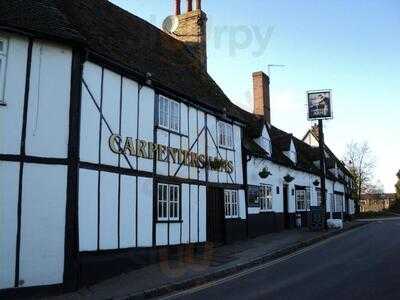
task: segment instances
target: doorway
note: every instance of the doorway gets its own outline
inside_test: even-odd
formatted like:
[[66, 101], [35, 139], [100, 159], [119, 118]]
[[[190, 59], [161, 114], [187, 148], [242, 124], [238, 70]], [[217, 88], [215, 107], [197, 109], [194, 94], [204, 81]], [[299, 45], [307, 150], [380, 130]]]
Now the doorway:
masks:
[[224, 202], [224, 191], [222, 188], [208, 187], [207, 190], [207, 241], [216, 244], [223, 244], [225, 241], [225, 225]]
[[284, 185], [283, 188], [283, 204], [284, 222], [284, 228], [286, 229], [290, 229], [290, 224], [289, 205], [289, 192], [288, 185]]

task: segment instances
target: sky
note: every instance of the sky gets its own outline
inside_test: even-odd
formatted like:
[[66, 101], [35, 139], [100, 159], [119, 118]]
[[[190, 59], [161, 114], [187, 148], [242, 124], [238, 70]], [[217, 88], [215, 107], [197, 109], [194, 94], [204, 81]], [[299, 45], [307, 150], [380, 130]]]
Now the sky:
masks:
[[[306, 116], [306, 90], [332, 89], [334, 119], [324, 122], [326, 143], [341, 160], [344, 156], [346, 145], [351, 142], [368, 142], [376, 162], [375, 181], [381, 181], [386, 192], [394, 192], [396, 174], [400, 166], [400, 1], [396, 0], [273, 0], [203, 0], [203, 9], [208, 15], [207, 29], [208, 71], [232, 101], [244, 109], [252, 112], [252, 73], [259, 70], [269, 73], [271, 81], [271, 106], [272, 124], [296, 136], [301, 139], [311, 125]], [[174, 0], [112, 0], [112, 2], [159, 27], [165, 18], [172, 13]], [[267, 68], [272, 64], [286, 66]]]

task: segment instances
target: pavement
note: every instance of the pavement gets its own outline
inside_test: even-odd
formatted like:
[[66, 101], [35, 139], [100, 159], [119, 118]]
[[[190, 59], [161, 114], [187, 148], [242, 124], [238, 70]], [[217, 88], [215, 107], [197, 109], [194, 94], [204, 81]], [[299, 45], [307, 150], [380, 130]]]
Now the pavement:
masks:
[[163, 261], [110, 279], [72, 293], [50, 298], [55, 300], [96, 299], [142, 299], [162, 296], [170, 293], [187, 289], [223, 278], [287, 255], [306, 247], [351, 229], [356, 228], [366, 224], [361, 222], [346, 223], [344, 230], [332, 230], [324, 232], [311, 232], [307, 230], [290, 230], [278, 233], [274, 233], [216, 248], [209, 248], [201, 254], [185, 253], [179, 257], [167, 258]]
[[164, 297], [163, 299], [274, 299], [327, 299], [356, 300], [383, 299], [388, 300], [400, 298], [400, 219], [389, 219], [378, 220], [356, 229], [336, 236], [282, 258], [207, 284]]

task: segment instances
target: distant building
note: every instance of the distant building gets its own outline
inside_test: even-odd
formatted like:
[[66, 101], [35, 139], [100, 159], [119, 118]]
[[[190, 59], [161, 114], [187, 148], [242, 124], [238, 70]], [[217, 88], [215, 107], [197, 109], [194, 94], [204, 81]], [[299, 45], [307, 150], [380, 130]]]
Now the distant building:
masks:
[[361, 195], [360, 207], [360, 211], [363, 212], [377, 212], [389, 209], [390, 205], [395, 201], [395, 194], [365, 194]]

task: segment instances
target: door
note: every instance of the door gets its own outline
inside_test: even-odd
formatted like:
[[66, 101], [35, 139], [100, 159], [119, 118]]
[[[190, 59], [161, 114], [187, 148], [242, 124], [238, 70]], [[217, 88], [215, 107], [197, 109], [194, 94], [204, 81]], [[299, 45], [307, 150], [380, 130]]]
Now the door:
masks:
[[284, 217], [284, 228], [286, 229], [290, 229], [290, 224], [289, 207], [288, 187], [289, 186], [285, 185], [283, 187], [283, 195]]
[[207, 241], [211, 242], [215, 244], [220, 244], [224, 243], [225, 231], [224, 201], [224, 190], [219, 188], [209, 187], [207, 190]]

